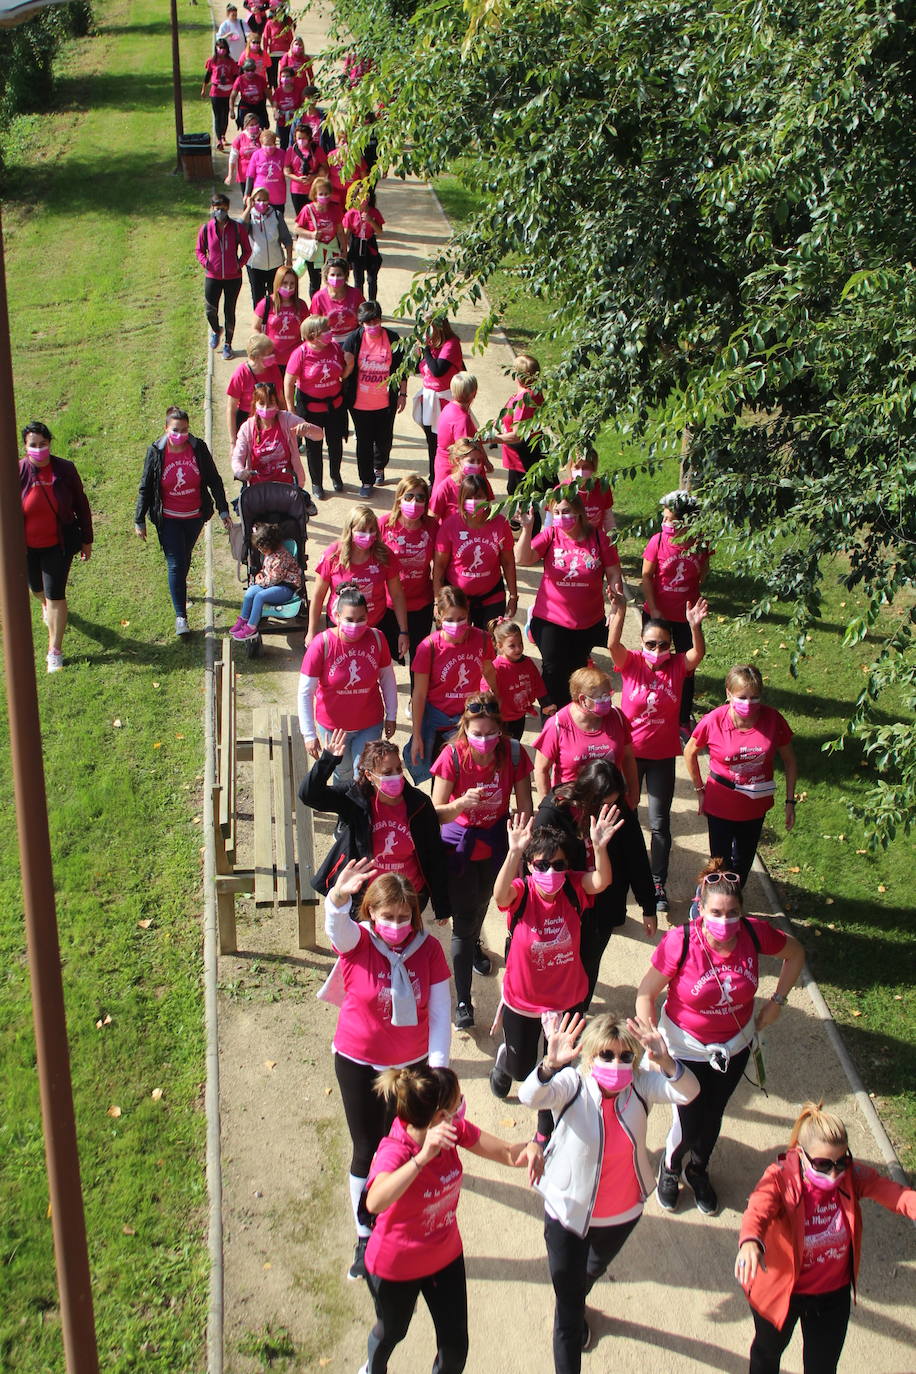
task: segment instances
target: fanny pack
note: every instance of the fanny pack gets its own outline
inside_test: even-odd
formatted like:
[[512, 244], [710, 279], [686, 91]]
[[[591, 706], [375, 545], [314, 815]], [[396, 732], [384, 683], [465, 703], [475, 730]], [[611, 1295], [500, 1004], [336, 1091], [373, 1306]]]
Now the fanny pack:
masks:
[[755, 783], [741, 784], [710, 770], [709, 776], [722, 786], [752, 798], [770, 796], [775, 795], [776, 785], [775, 780], [767, 780]]

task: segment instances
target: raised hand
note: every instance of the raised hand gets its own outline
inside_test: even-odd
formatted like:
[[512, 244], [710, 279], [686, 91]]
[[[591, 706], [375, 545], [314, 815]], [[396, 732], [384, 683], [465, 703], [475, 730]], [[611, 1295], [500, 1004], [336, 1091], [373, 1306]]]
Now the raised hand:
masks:
[[708, 615], [709, 609], [707, 602], [701, 595], [696, 602], [692, 606], [689, 602], [686, 607], [686, 619], [692, 628], [698, 627]]
[[346, 750], [347, 738], [347, 731], [340, 729], [335, 729], [331, 734], [325, 746], [327, 750], [338, 758], [342, 758]]
[[523, 813], [515, 813], [509, 817], [507, 828], [509, 853], [522, 854], [531, 840], [534, 824], [534, 817]]
[[624, 820], [617, 805], [602, 807], [598, 815], [590, 818], [589, 828], [592, 845], [596, 848], [606, 846], [615, 833], [623, 826]]
[[427, 1130], [423, 1144], [416, 1158], [417, 1162], [421, 1167], [439, 1155], [443, 1149], [452, 1148], [457, 1142], [457, 1130], [452, 1122], [443, 1120]]
[[[365, 858], [358, 860], [349, 860], [339, 875], [334, 886], [334, 892], [342, 898], [353, 897], [370, 881], [375, 877], [378, 871], [375, 867], [372, 859]], [[342, 902], [335, 902], [335, 905], [342, 905]]]
[[578, 1042], [586, 1024], [585, 1018], [580, 1013], [566, 1013], [560, 1021], [550, 1032], [547, 1038], [546, 1063], [552, 1069], [560, 1069], [574, 1062], [579, 1053]]

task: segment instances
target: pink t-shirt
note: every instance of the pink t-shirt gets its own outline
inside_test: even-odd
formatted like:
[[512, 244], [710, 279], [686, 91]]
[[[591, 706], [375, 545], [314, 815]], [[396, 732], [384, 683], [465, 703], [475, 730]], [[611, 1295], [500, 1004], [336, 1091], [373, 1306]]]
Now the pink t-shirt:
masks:
[[375, 948], [366, 930], [360, 929], [359, 943], [350, 952], [340, 955], [345, 992], [333, 1041], [335, 1051], [358, 1062], [382, 1066], [401, 1066], [425, 1059], [429, 1051], [429, 991], [434, 984], [449, 981], [450, 973], [441, 945], [430, 935], [405, 962], [417, 1003], [417, 1026], [397, 1026], [392, 1025], [391, 974], [389, 961]]
[[201, 482], [199, 470], [190, 444], [175, 448], [167, 442], [162, 455], [163, 465], [160, 487], [163, 515], [170, 518], [190, 519], [199, 517], [201, 512]]
[[[417, 529], [410, 529], [399, 521], [395, 524], [390, 524], [390, 516], [386, 515], [380, 523], [381, 536], [385, 544], [397, 557], [401, 584], [405, 597], [406, 609], [410, 612], [430, 605], [433, 600], [433, 591], [431, 569], [438, 524], [430, 515], [424, 515]], [[390, 592], [387, 592], [387, 604], [391, 605]]]
[[[400, 1198], [378, 1216], [366, 1250], [366, 1267], [374, 1276], [394, 1281], [411, 1281], [436, 1273], [458, 1258], [463, 1248], [456, 1218], [463, 1172], [457, 1147], [443, 1151], [426, 1165]], [[419, 1147], [412, 1139], [401, 1121], [396, 1118], [389, 1133], [379, 1144], [369, 1174], [369, 1183], [380, 1173], [392, 1173], [419, 1153]], [[480, 1140], [480, 1129], [465, 1119], [455, 1118], [457, 1146], [472, 1148]]]
[[461, 589], [469, 596], [483, 596], [492, 591], [492, 599], [499, 600], [503, 593], [501, 557], [513, 549], [513, 536], [507, 519], [501, 515], [495, 515], [480, 526], [470, 526], [458, 512], [442, 521], [436, 541], [436, 553], [444, 553], [448, 556], [445, 578], [450, 585]]
[[682, 684], [687, 674], [685, 655], [679, 654], [671, 655], [654, 666], [649, 664], [641, 652], [630, 650], [621, 671], [622, 688], [620, 708], [630, 724], [634, 754], [638, 757], [652, 759], [673, 758], [680, 754], [679, 717]]
[[[457, 798], [472, 788], [480, 789], [483, 794], [481, 802], [455, 818], [456, 823], [463, 827], [488, 827], [508, 816], [515, 783], [531, 774], [533, 766], [527, 751], [520, 746], [517, 763], [512, 762], [512, 751], [508, 737], [503, 737], [503, 759], [495, 767], [491, 756], [482, 765], [477, 762], [477, 756], [466, 743], [448, 743], [430, 768], [433, 775], [453, 782], [452, 796]], [[484, 857], [474, 852], [471, 858]]]
[[[497, 655], [493, 661], [496, 678], [496, 692], [499, 700], [502, 719], [506, 722], [514, 722], [524, 717], [532, 705], [546, 695], [546, 688], [541, 674], [533, 661], [524, 657], [514, 663], [502, 655]], [[481, 678], [480, 689], [485, 690], [487, 686], [485, 679]]]
[[350, 234], [360, 240], [368, 240], [383, 229], [385, 220], [379, 211], [373, 207], [368, 207], [365, 213], [359, 209], [354, 207], [346, 212], [343, 220], [343, 224]]
[[247, 106], [256, 106], [265, 100], [267, 95], [267, 83], [263, 75], [258, 71], [250, 72], [240, 71], [232, 87], [233, 92], [238, 95], [240, 103]]
[[249, 465], [254, 471], [248, 481], [252, 486], [264, 482], [283, 482], [291, 485], [296, 479], [292, 461], [294, 440], [288, 438], [278, 422], [260, 429], [256, 419], [251, 421]]
[[[499, 908], [507, 913], [507, 926], [511, 927], [512, 915], [526, 886], [528, 894], [524, 911], [514, 928], [504, 974], [503, 999], [508, 1007], [523, 1014], [538, 1015], [545, 1011], [566, 1011], [578, 1004], [586, 995], [589, 982], [580, 958], [581, 918], [563, 889], [553, 900], [544, 899], [538, 892], [531, 877], [513, 879], [513, 898], [508, 908]], [[592, 898], [583, 892], [581, 874], [569, 873], [568, 878], [584, 910], [592, 904]]]
[[286, 367], [286, 375], [294, 378], [296, 386], [306, 397], [322, 401], [341, 395], [344, 364], [344, 354], [336, 342], [318, 351], [313, 350], [309, 344], [301, 343], [291, 354]]
[[318, 678], [315, 706], [315, 719], [325, 730], [342, 729], [349, 731], [364, 730], [381, 723], [384, 717], [384, 708], [379, 681], [381, 670], [392, 663], [387, 643], [380, 631], [369, 628], [360, 639], [351, 643], [343, 643], [335, 630], [325, 631], [315, 637], [304, 655], [301, 672], [304, 676]]
[[411, 882], [418, 893], [425, 889], [426, 883], [418, 861], [415, 845], [409, 827], [406, 804], [403, 800], [392, 803], [379, 800], [376, 794], [371, 803], [372, 850], [373, 866], [384, 872], [398, 872]]
[[609, 1219], [621, 1216], [642, 1203], [642, 1194], [633, 1163], [634, 1149], [632, 1142], [618, 1119], [615, 1096], [601, 1098], [601, 1106], [605, 1135], [600, 1177], [592, 1219]]
[[[255, 309], [255, 314], [260, 320], [265, 321], [265, 332], [274, 345], [278, 369], [285, 369], [293, 351], [300, 345], [300, 328], [302, 323], [308, 316], [308, 308], [304, 301], [298, 300], [291, 305], [282, 305], [279, 310], [274, 309], [270, 298], [264, 298]], [[282, 386], [278, 393], [278, 398], [283, 398]], [[269, 303], [271, 308], [267, 314]]]
[[246, 182], [250, 162], [259, 144], [255, 142], [245, 133], [241, 131], [232, 142], [232, 147], [236, 152], [238, 157], [237, 168], [237, 178], [240, 183]]
[[[430, 497], [429, 512], [443, 522], [447, 516], [457, 513], [458, 509], [458, 484], [451, 475], [435, 483]], [[493, 500], [493, 489], [487, 480], [487, 496]]]
[[603, 530], [590, 531], [585, 541], [579, 542], [555, 525], [542, 531], [532, 541], [532, 550], [543, 562], [543, 571], [532, 614], [552, 624], [566, 628], [585, 628], [605, 619], [603, 584], [606, 568], [619, 566], [620, 560], [616, 548], [611, 544]]
[[327, 244], [334, 239], [342, 223], [344, 210], [340, 202], [333, 197], [323, 206], [311, 201], [303, 207], [296, 219], [296, 224], [301, 228], [312, 231], [316, 230], [320, 242]]
[[[354, 582], [366, 599], [369, 625], [374, 626], [379, 624], [385, 613], [388, 584], [390, 580], [400, 578], [400, 569], [397, 557], [390, 553], [387, 562], [383, 564], [372, 556], [364, 563], [355, 563], [345, 566], [340, 562], [339, 542], [335, 541], [328, 547], [316, 568], [316, 575], [325, 579], [332, 590], [344, 582]], [[335, 621], [332, 603], [334, 597], [329, 597], [328, 610], [329, 620]]]
[[209, 75], [210, 85], [210, 97], [228, 96], [239, 73], [238, 65], [233, 59], [213, 56], [207, 59], [205, 66], [205, 72]]
[[365, 328], [355, 363], [357, 381], [354, 408], [363, 411], [387, 409], [390, 403], [389, 388], [392, 366], [392, 351], [390, 341], [384, 329], [379, 329], [377, 336], [374, 340], [369, 330]]
[[536, 749], [547, 758], [551, 765], [552, 787], [574, 780], [584, 763], [597, 758], [606, 759], [621, 767], [624, 750], [632, 741], [629, 725], [619, 709], [612, 707], [609, 713], [600, 719], [599, 728], [593, 732], [583, 730], [573, 719], [571, 704], [561, 708], [548, 719], [534, 743]]
[[[279, 129], [293, 122], [293, 117], [301, 102], [295, 78], [288, 85], [281, 81], [274, 92], [273, 102], [276, 115], [276, 124]], [[284, 166], [288, 165], [284, 156]]]
[[330, 331], [336, 344], [358, 328], [357, 309], [365, 300], [363, 293], [356, 286], [345, 286], [343, 296], [339, 300], [332, 297], [327, 287], [322, 287], [311, 297], [310, 310], [311, 315], [322, 315], [328, 318]]
[[282, 405], [284, 396], [283, 375], [276, 362], [256, 375], [247, 361], [239, 365], [231, 376], [227, 389], [227, 394], [235, 399], [237, 408], [251, 414], [253, 407], [253, 390], [257, 383], [274, 384], [278, 402]]
[[494, 654], [492, 638], [483, 631], [473, 626], [468, 629], [465, 640], [459, 645], [437, 629], [418, 645], [411, 665], [413, 673], [429, 675], [427, 701], [432, 706], [450, 716], [457, 716], [463, 711], [466, 698], [476, 690], [481, 676], [481, 666], [484, 661], [492, 661]]
[[687, 540], [677, 544], [670, 533], [664, 530], [651, 537], [643, 553], [643, 560], [656, 564], [653, 576], [656, 604], [661, 617], [672, 621], [685, 622], [687, 604], [695, 604], [699, 596], [703, 578], [710, 561], [710, 551]]
[[326, 157], [320, 147], [301, 149], [297, 144], [286, 149], [284, 161], [285, 168], [289, 168], [294, 174], [290, 182], [290, 189], [293, 194], [308, 196], [315, 176], [326, 163]]
[[773, 795], [748, 796], [716, 781], [713, 772], [744, 786], [772, 780], [775, 751], [792, 741], [792, 732], [784, 717], [774, 708], [762, 705], [752, 729], [740, 729], [735, 726], [730, 705], [726, 703], [701, 718], [692, 736], [700, 748], [707, 747], [709, 752], [709, 767], [703, 799], [703, 814], [741, 821], [761, 817], [773, 806]]
[[[690, 923], [687, 955], [681, 968], [677, 968], [683, 949], [683, 927], [677, 927], [666, 932], [651, 956], [651, 964], [669, 979], [665, 1009], [670, 1020], [704, 1044], [723, 1043], [735, 1036], [752, 1019], [759, 978], [758, 955], [750, 936], [741, 924], [733, 952], [724, 954], [713, 951], [702, 931], [702, 921], [696, 920]], [[761, 954], [779, 955], [785, 947], [787, 935], [763, 920], [751, 917], [747, 920], [757, 933]]]
[[[531, 418], [543, 403], [543, 395], [522, 388], [508, 400], [501, 416], [501, 429], [506, 433], [513, 431], [517, 425]], [[517, 449], [508, 444], [501, 444], [501, 451], [503, 468], [510, 471], [524, 472], [526, 469]], [[536, 442], [537, 435], [533, 430], [528, 436], [528, 443]]]
[[425, 388], [432, 391], [449, 394], [451, 380], [457, 372], [464, 369], [463, 353], [460, 342], [455, 336], [446, 340], [438, 347], [429, 347], [430, 354], [437, 362], [446, 361], [449, 365], [441, 377], [433, 376], [422, 357], [419, 363], [419, 371]]
[[437, 437], [437, 447], [434, 465], [434, 479], [436, 483], [445, 479], [450, 474], [451, 462], [448, 451], [450, 445], [463, 438], [472, 437], [476, 432], [476, 426], [471, 417], [469, 408], [451, 399], [442, 409], [438, 420]]
[[604, 529], [606, 513], [613, 508], [614, 499], [612, 490], [603, 488], [599, 479], [593, 478], [586, 482], [578, 483], [578, 493], [585, 509], [586, 518], [591, 527]]
[[287, 184], [284, 173], [285, 151], [278, 146], [271, 147], [258, 147], [249, 164], [248, 174], [253, 180], [253, 191], [263, 187], [268, 190], [271, 203], [278, 206], [285, 205]]
[[803, 1178], [804, 1225], [804, 1243], [802, 1264], [792, 1294], [808, 1294], [832, 1292], [846, 1285], [852, 1277], [850, 1237], [837, 1191], [820, 1192]]

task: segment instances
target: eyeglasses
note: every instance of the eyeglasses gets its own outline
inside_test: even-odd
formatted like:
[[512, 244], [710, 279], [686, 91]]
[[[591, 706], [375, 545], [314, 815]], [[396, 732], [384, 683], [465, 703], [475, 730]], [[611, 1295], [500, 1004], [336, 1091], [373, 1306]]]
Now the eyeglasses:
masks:
[[634, 1052], [629, 1049], [618, 1054], [609, 1048], [597, 1052], [596, 1058], [605, 1062], [618, 1062], [624, 1064], [633, 1064], [635, 1057]]
[[491, 699], [489, 700], [469, 700], [466, 704], [465, 709], [468, 714], [475, 715], [485, 714], [492, 717], [500, 717], [500, 712], [499, 703]]
[[647, 639], [643, 641], [644, 648], [659, 650], [671, 648], [670, 641], [660, 641]]
[[702, 881], [703, 884], [712, 886], [720, 882], [726, 882], [731, 884], [740, 885], [741, 880], [738, 874], [731, 872], [714, 872], [703, 876]]
[[839, 1174], [845, 1171], [852, 1162], [851, 1153], [847, 1150], [843, 1156], [836, 1160], [824, 1157], [812, 1157], [805, 1149], [804, 1154], [812, 1168], [817, 1172], [826, 1174], [830, 1173]]
[[531, 863], [531, 868], [538, 872], [545, 873], [549, 871], [564, 872], [568, 870], [568, 864], [566, 860], [533, 860]]

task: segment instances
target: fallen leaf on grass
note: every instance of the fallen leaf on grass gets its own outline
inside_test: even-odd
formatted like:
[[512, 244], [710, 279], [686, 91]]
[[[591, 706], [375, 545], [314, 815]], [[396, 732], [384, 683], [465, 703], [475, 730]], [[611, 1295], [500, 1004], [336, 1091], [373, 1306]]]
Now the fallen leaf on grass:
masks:
[[121, 1117], [122, 1113], [122, 1109], [116, 1105], [112, 1105], [107, 1110], [107, 1115], [112, 1118], [116, 1119]]
[[186, 736], [182, 733], [176, 733], [175, 735], [175, 739], [180, 740], [184, 739], [185, 737]]
[[267, 1069], [272, 1071], [277, 1065], [277, 1061], [265, 1060], [264, 1065]]
[[161, 684], [157, 681], [153, 681], [152, 685], [154, 689], [159, 689], [160, 685]]
[[98, 1019], [95, 1024], [97, 1029], [99, 1029], [112, 1024], [112, 1018], [110, 1014], [106, 1014], [104, 1018]]
[[888, 890], [885, 884], [879, 884], [877, 889], [879, 893], [884, 893]]
[[897, 995], [894, 995], [894, 1000], [900, 1001], [904, 1000], [903, 999], [902, 995], [898, 994], [895, 994]]
[[163, 1089], [156, 1087], [151, 1092], [151, 1096], [152, 1100], [157, 1101], [161, 1100], [163, 1096]]
[[861, 1010], [853, 1010], [851, 1014], [855, 1018], [860, 1018], [863, 1014]]
[[800, 873], [801, 870], [799, 866], [792, 866], [787, 870], [791, 873], [795, 874]]
[[122, 1228], [122, 1233], [127, 1236], [134, 1236], [136, 1233], [135, 1228], [125, 1224]]
[[137, 924], [138, 927], [145, 930], [150, 928], [152, 924], [152, 918], [145, 918], [138, 921]]
[[122, 722], [120, 718], [117, 718], [113, 720], [112, 724], [114, 728], [118, 729], [122, 728]]
[[160, 749], [161, 747], [161, 741], [157, 741], [155, 742], [154, 742], [152, 747], [155, 749]]
[[120, 621], [121, 627], [128, 627], [131, 623], [129, 619], [125, 619]]
[[865, 849], [857, 849], [856, 852], [857, 855], [866, 855], [868, 851]]

